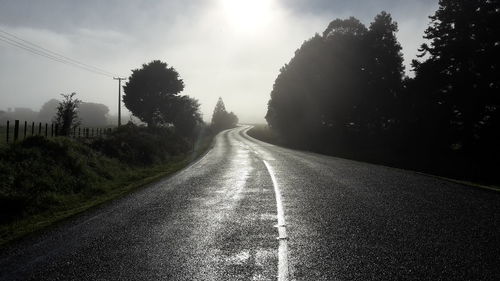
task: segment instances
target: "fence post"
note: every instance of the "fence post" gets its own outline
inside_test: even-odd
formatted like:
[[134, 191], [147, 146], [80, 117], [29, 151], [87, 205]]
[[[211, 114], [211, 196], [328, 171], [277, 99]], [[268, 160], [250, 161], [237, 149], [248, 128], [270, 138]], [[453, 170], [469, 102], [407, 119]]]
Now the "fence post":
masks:
[[11, 122], [7, 121], [7, 125], [6, 138], [7, 144], [9, 141], [9, 135], [10, 127], [10, 123]]
[[55, 124], [55, 127], [54, 136], [58, 136], [59, 132], [58, 131], [59, 127], [58, 124]]
[[51, 127], [51, 137], [55, 136], [54, 135], [54, 125], [52, 122]]
[[35, 130], [35, 122], [32, 122], [32, 127], [31, 125], [32, 129], [31, 134], [33, 137]]
[[46, 122], [45, 127], [45, 137], [48, 137], [48, 125]]
[[79, 127], [78, 130], [78, 137], [81, 137], [81, 127]]
[[14, 142], [18, 140], [19, 134], [19, 120], [15, 120], [14, 129]]
[[24, 137], [23, 137], [25, 140], [27, 133], [27, 121], [25, 121], [24, 124]]
[[42, 135], [42, 124], [40, 121], [39, 124], [38, 135]]

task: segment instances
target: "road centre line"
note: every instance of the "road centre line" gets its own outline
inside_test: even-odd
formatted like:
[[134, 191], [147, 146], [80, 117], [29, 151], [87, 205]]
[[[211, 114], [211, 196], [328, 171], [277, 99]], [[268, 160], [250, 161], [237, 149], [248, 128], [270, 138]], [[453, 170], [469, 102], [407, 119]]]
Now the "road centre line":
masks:
[[281, 194], [272, 167], [268, 164], [266, 160], [263, 161], [271, 177], [274, 189], [276, 201], [277, 209], [277, 217], [278, 223], [276, 226], [278, 229], [278, 238], [279, 243], [278, 254], [278, 281], [289, 281], [288, 251], [288, 239], [286, 231], [286, 224], [285, 220]]

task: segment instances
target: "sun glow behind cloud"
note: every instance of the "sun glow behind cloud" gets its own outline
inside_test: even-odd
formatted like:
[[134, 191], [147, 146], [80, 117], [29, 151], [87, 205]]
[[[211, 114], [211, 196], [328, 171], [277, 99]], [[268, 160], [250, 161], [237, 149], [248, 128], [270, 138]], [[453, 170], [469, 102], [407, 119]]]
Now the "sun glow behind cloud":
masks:
[[248, 32], [254, 32], [264, 27], [270, 23], [273, 15], [273, 0], [219, 0], [219, 4], [223, 10], [228, 24], [237, 31]]

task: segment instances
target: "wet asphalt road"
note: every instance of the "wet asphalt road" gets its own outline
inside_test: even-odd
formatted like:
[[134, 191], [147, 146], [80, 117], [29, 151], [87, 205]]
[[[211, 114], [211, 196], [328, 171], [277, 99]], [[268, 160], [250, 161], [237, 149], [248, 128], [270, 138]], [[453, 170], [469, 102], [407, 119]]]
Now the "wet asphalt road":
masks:
[[[191, 166], [173, 176], [107, 205], [91, 211], [43, 233], [12, 245], [0, 252], [0, 280], [278, 280], [329, 280], [500, 280], [500, 193], [456, 184], [410, 172], [282, 148], [260, 142], [246, 135], [247, 127], [241, 127], [218, 134], [213, 149]], [[287, 239], [278, 240], [277, 196], [282, 199]], [[286, 265], [289, 274], [278, 271], [278, 265]], [[286, 242], [286, 249], [279, 246]]]

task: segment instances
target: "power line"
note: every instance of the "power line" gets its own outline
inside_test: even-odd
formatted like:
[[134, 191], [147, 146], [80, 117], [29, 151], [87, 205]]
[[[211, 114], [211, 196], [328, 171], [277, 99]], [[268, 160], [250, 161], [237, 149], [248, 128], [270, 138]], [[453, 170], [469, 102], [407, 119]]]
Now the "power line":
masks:
[[106, 73], [110, 75], [114, 75], [114, 74], [103, 69], [84, 63], [65, 56], [47, 49], [43, 47], [23, 39], [13, 34], [12, 34], [0, 29], [0, 33], [1, 32], [19, 40], [32, 46], [36, 48], [40, 49], [56, 56], [60, 57], [77, 64], [90, 68], [94, 69], [100, 72]]
[[20, 44], [17, 42], [4, 37], [0, 34], [0, 41], [2, 41], [10, 45], [24, 50], [29, 52], [55, 61], [58, 62], [85, 70], [96, 74], [103, 75], [110, 77], [112, 77], [111, 76], [105, 73], [99, 72], [82, 66], [72, 63], [60, 58], [53, 56], [47, 54], [36, 49], [28, 47], [28, 46]]
[[101, 75], [106, 76], [111, 78], [114, 77], [113, 73], [97, 67], [79, 61], [60, 54], [40, 46], [36, 44], [21, 38], [15, 35], [0, 29], [1, 34], [0, 35], [0, 40], [10, 45], [24, 50], [33, 54], [38, 55], [57, 62], [79, 68], [86, 71]]
[[113, 76], [103, 71], [92, 69], [94, 68], [87, 67], [83, 65], [72, 62], [62, 57], [56, 56], [46, 52], [38, 48], [34, 48], [20, 42], [7, 37], [0, 34], [0, 40], [8, 44], [18, 48], [22, 49], [31, 53], [37, 55], [50, 59], [54, 61], [75, 67], [97, 74], [102, 75], [109, 77]]

